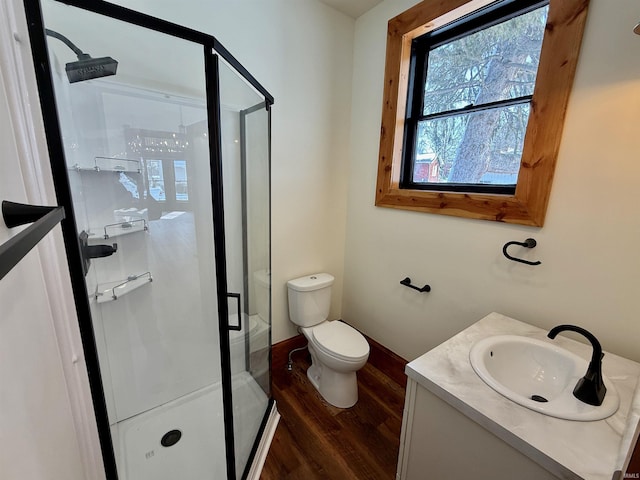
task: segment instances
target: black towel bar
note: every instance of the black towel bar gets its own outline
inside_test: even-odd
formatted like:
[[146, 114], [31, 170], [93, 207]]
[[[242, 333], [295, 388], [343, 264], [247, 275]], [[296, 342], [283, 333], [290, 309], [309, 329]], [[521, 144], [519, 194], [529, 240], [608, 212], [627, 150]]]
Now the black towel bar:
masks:
[[411, 278], [407, 277], [400, 281], [400, 284], [423, 293], [429, 292], [432, 290], [431, 289], [430, 285], [426, 284], [422, 287], [418, 287], [411, 284]]
[[11, 228], [29, 223], [33, 224], [8, 240], [0, 246], [0, 281], [25, 255], [30, 252], [49, 231], [65, 218], [64, 207], [53, 207], [26, 205], [8, 201], [3, 201], [1, 206], [3, 219], [7, 227]]

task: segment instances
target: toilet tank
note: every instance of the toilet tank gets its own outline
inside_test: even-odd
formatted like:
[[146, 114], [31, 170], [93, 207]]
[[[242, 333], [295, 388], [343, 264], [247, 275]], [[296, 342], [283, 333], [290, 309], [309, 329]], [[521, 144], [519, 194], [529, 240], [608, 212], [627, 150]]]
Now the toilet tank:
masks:
[[327, 273], [319, 273], [294, 279], [287, 282], [288, 292], [289, 313], [290, 319], [294, 324], [303, 327], [311, 327], [327, 320], [330, 308], [331, 294], [331, 286], [334, 281], [334, 277]]

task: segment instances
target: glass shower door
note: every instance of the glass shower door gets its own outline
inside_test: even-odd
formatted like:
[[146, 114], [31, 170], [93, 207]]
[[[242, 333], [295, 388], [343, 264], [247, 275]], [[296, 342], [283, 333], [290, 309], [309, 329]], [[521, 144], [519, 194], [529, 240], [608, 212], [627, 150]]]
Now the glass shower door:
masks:
[[220, 96], [221, 154], [223, 183], [227, 286], [229, 298], [229, 340], [231, 356], [231, 385], [233, 404], [233, 416], [236, 477], [241, 478], [247, 474], [254, 451], [254, 444], [266, 419], [270, 400], [270, 333], [271, 329], [270, 306], [271, 277], [270, 266], [270, 146], [269, 141], [270, 113], [264, 98], [249, 86], [229, 65], [221, 61], [218, 65]]
[[[49, 61], [64, 157], [52, 160], [55, 170], [65, 172], [71, 194], [76, 232], [83, 257], [86, 290], [91, 316], [81, 319], [83, 329], [91, 329], [95, 342], [117, 472], [119, 480], [194, 480], [227, 478], [228, 452], [224, 426], [221, 349], [218, 311], [211, 164], [204, 49], [202, 45], [53, 1], [42, 1]], [[78, 65], [77, 55], [61, 37], [97, 58], [117, 60], [117, 74], [93, 79], [96, 67]], [[71, 70], [86, 80], [72, 83]]]

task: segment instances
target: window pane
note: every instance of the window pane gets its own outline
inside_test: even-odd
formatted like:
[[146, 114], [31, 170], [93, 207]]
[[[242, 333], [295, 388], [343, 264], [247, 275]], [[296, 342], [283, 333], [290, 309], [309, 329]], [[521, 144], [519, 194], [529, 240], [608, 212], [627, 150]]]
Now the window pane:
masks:
[[429, 52], [426, 82], [424, 92], [424, 115], [463, 108], [470, 105], [479, 105], [533, 94], [548, 10], [548, 6], [545, 6], [475, 33], [439, 46]]
[[181, 201], [188, 201], [187, 177], [186, 164], [186, 160], [176, 160], [173, 162], [174, 166], [175, 183], [176, 195], [176, 200]]
[[525, 134], [530, 110], [529, 103], [505, 107], [438, 118], [419, 122], [412, 180], [417, 184], [434, 183], [458, 183], [500, 185], [516, 185]]
[[163, 164], [161, 160], [146, 160], [147, 175], [149, 188], [148, 186], [149, 193], [156, 201], [166, 201], [163, 168]]

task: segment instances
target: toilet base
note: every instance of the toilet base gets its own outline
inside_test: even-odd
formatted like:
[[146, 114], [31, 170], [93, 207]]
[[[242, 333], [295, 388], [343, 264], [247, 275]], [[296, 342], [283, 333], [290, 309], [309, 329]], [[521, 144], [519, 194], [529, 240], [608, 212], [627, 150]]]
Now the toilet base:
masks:
[[312, 384], [325, 400], [332, 405], [339, 408], [349, 408], [353, 406], [357, 403], [358, 398], [357, 377], [356, 372], [337, 372], [323, 365], [321, 373], [316, 365], [312, 364], [307, 371], [307, 376]]
[[310, 381], [316, 390], [320, 391], [319, 381], [320, 379], [318, 370], [315, 365], [312, 364], [308, 369], [307, 372], [307, 376]]

